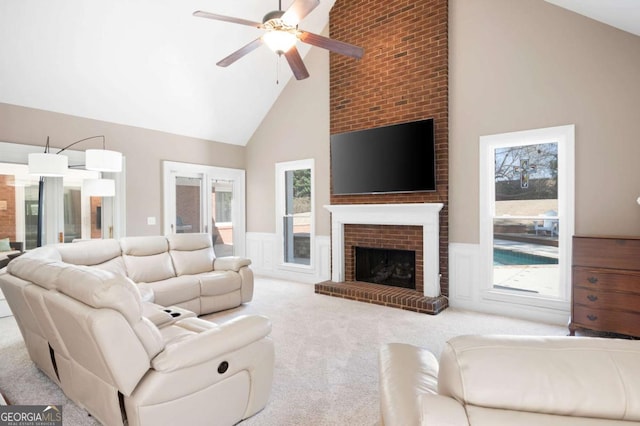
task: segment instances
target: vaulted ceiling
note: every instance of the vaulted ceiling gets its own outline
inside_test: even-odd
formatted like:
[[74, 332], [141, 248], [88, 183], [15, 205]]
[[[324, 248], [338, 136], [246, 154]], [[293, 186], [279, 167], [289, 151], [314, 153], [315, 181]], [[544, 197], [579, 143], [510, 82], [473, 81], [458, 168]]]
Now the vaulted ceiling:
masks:
[[[33, 0], [1, 0], [0, 5], [0, 102], [140, 127], [238, 145], [246, 144], [291, 77], [291, 72], [285, 60], [263, 46], [227, 68], [216, 67], [216, 62], [261, 35], [262, 29], [193, 17], [192, 12], [202, 10], [261, 22], [265, 13], [278, 9], [278, 0], [120, 0], [98, 1], [76, 0], [51, 1]], [[300, 28], [320, 34], [327, 24], [329, 12], [335, 0], [324, 0], [301, 22]], [[298, 47], [303, 58], [310, 47], [299, 43]], [[282, 0], [282, 6], [285, 10], [293, 0]]]
[[[264, 46], [227, 68], [216, 67], [216, 62], [260, 35], [261, 29], [192, 17], [193, 10], [201, 10], [258, 21], [268, 12], [278, 8], [278, 0], [120, 0], [98, 1], [76, 0], [51, 1], [35, 0], [1, 0], [0, 5], [0, 102], [145, 128], [232, 144], [245, 145], [292, 76], [287, 63]], [[640, 0], [546, 0], [552, 3], [640, 35]], [[336, 0], [321, 0], [320, 6], [304, 19], [299, 27], [320, 34], [327, 24], [329, 12]], [[308, 52], [310, 46], [298, 44], [302, 57]], [[282, 0], [284, 10], [293, 0]]]

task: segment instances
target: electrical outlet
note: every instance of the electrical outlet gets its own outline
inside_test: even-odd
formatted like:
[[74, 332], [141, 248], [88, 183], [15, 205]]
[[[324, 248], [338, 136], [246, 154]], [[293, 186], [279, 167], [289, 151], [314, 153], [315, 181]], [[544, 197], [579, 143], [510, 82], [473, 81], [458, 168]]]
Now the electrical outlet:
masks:
[[156, 217], [147, 217], [147, 224], [150, 225], [156, 225]]

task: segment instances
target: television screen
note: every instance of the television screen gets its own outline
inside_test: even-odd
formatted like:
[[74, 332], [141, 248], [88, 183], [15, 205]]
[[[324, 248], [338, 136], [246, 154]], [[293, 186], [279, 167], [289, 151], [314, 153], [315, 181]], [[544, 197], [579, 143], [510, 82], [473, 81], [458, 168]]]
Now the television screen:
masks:
[[435, 191], [435, 150], [434, 123], [433, 118], [419, 121], [331, 135], [331, 171], [333, 186], [333, 195], [350, 194]]

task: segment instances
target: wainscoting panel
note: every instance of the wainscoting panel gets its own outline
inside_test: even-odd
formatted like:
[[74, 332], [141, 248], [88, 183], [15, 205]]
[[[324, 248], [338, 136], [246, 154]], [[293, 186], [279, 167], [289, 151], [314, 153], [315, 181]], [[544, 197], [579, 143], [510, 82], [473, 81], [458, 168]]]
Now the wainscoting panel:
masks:
[[268, 233], [246, 232], [247, 244], [247, 256], [252, 262], [251, 268], [255, 274], [278, 278], [293, 280], [308, 283], [315, 283], [331, 279], [330, 264], [330, 236], [315, 236], [313, 268], [294, 268], [281, 266], [277, 257], [279, 240], [275, 234]]
[[480, 281], [478, 264], [479, 256], [479, 245], [472, 244], [450, 243], [449, 248], [450, 282], [450, 300], [454, 299], [462, 301], [473, 301], [473, 289], [479, 287]]
[[488, 296], [488, 284], [484, 282], [487, 278], [482, 272], [480, 244], [449, 243], [449, 306], [456, 308], [536, 321], [553, 324], [564, 325], [568, 323], [570, 312], [566, 309], [554, 309], [500, 300]]

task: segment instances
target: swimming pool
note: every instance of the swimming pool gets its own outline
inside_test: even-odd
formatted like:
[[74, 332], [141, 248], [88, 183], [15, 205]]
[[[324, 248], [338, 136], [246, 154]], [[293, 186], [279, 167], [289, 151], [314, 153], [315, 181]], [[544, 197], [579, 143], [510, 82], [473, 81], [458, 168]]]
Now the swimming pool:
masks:
[[515, 251], [497, 248], [494, 248], [494, 265], [527, 265], [558, 264], [558, 259], [550, 257], [542, 256], [529, 253]]

